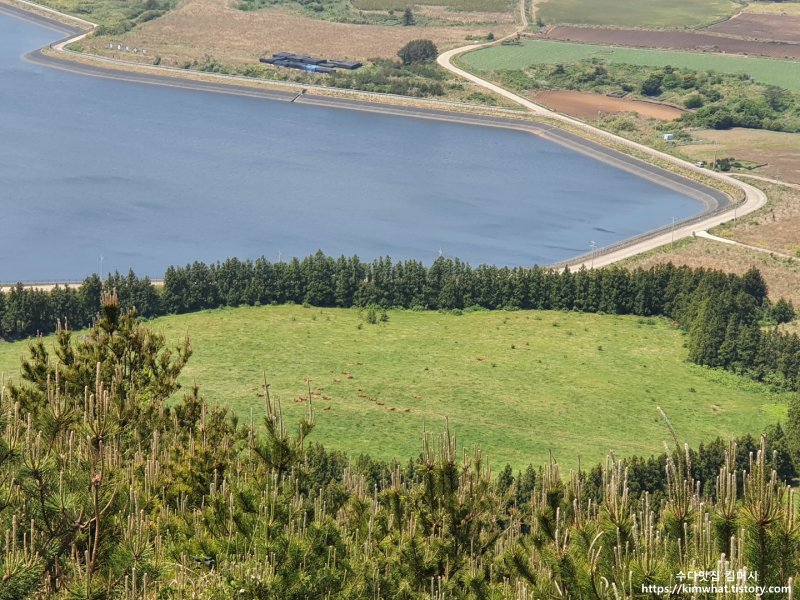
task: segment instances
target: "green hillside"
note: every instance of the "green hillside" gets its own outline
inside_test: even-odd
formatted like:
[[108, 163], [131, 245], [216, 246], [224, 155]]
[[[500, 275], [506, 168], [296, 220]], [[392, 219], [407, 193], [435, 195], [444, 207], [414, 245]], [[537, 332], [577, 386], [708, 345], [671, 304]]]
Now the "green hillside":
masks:
[[[216, 310], [156, 319], [151, 324], [175, 343], [188, 331], [195, 351], [182, 377], [186, 386], [195, 380], [211, 403], [225, 403], [247, 421], [252, 413], [260, 423], [264, 399], [259, 395], [263, 371], [291, 421], [303, 414], [306, 377], [310, 377], [318, 426], [312, 439], [354, 453], [364, 452], [383, 459], [415, 456], [423, 428], [439, 432], [447, 416], [462, 448], [480, 445], [494, 466], [508, 462], [517, 467], [545, 462], [550, 450], [561, 463], [574, 467], [580, 454], [584, 464], [600, 461], [610, 449], [621, 455], [659, 453], [666, 433], [655, 406], [664, 407], [682, 437], [694, 445], [719, 435], [725, 438], [748, 432], [756, 433], [783, 417], [788, 396], [726, 372], [710, 370], [687, 363], [683, 334], [665, 320], [545, 311], [485, 311], [460, 314], [389, 310], [388, 321], [371, 324], [359, 310], [278, 306]], [[0, 371], [15, 379], [25, 342], [0, 344]]]

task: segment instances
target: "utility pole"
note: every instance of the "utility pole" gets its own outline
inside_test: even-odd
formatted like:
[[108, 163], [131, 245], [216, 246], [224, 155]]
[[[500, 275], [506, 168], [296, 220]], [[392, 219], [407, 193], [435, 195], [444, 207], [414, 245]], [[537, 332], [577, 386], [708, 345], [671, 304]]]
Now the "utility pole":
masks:
[[675, 218], [673, 215], [672, 219], [671, 238], [671, 249], [674, 245], [674, 241], [675, 223]]
[[595, 268], [594, 267], [594, 255], [595, 251], [596, 243], [593, 239], [590, 243], [591, 253], [591, 269]]
[[100, 259], [100, 272], [99, 274], [101, 282], [102, 282], [103, 278], [103, 266], [104, 258], [101, 254]]

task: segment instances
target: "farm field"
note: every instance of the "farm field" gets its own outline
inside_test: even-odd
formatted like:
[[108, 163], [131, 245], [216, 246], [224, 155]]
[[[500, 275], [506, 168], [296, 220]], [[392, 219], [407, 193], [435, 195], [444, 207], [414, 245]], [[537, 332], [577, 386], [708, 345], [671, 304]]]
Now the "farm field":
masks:
[[[550, 39], [595, 44], [603, 44], [647, 48], [656, 48], [677, 50], [706, 51], [733, 54], [755, 55], [783, 59], [800, 60], [800, 45], [773, 41], [758, 41], [750, 39], [741, 39], [693, 31], [668, 31], [633, 29], [599, 28], [564, 26], [557, 26], [547, 30], [546, 37]], [[800, 19], [798, 19], [798, 29], [794, 32], [800, 36]], [[787, 31], [794, 31], [792, 27], [787, 27]], [[733, 23], [736, 19], [724, 22]]]
[[565, 90], [539, 92], [533, 95], [534, 101], [562, 113], [585, 119], [594, 119], [601, 113], [635, 112], [641, 116], [669, 121], [679, 118], [685, 111], [668, 105], [625, 98], [615, 98], [596, 93]]
[[708, 31], [766, 40], [777, 40], [787, 42], [800, 42], [800, 11], [796, 16], [779, 14], [760, 14], [748, 12], [743, 12], [730, 19], [709, 27]]
[[669, 65], [696, 70], [713, 70], [724, 73], [747, 73], [756, 81], [800, 91], [800, 62], [739, 56], [730, 56], [688, 52], [651, 50], [540, 40], [524, 41], [521, 46], [497, 46], [467, 53], [458, 59], [469, 69], [480, 72], [522, 69], [531, 64], [567, 64], [594, 58], [610, 63], [622, 63], [645, 66], [661, 67]]
[[742, 8], [740, 4], [727, 0], [676, 0], [672, 2], [663, 2], [659, 0], [639, 0], [632, 2], [620, 0], [546, 0], [536, 2], [536, 14], [547, 24], [570, 24], [603, 25], [622, 27], [646, 27], [669, 28], [694, 27], [715, 22], [735, 13]]
[[735, 128], [728, 130], [709, 130], [693, 131], [692, 136], [703, 143], [680, 146], [681, 152], [696, 160], [701, 160], [712, 163], [715, 152], [719, 158], [731, 157], [758, 164], [765, 164], [752, 172], [755, 174], [800, 184], [800, 134], [748, 129]]
[[467, 36], [493, 33], [497, 38], [514, 30], [513, 19], [489, 27], [485, 24], [418, 27], [339, 23], [309, 17], [283, 6], [254, 11], [237, 10], [235, 0], [220, 2], [213, 0], [187, 0], [161, 18], [143, 24], [123, 35], [90, 38], [82, 43], [83, 49], [102, 55], [108, 54], [108, 42], [147, 49], [149, 56], [160, 56], [162, 64], [179, 65], [192, 60], [203, 63], [212, 58], [222, 64], [232, 66], [258, 65], [258, 59], [266, 54], [282, 51], [364, 60], [377, 57], [396, 59], [397, 50], [413, 39], [429, 38], [442, 50], [465, 44]]
[[[666, 410], [681, 436], [694, 445], [719, 435], [726, 437], [756, 431], [783, 418], [789, 396], [725, 372], [709, 370], [687, 363], [682, 334], [665, 320], [572, 313], [520, 311], [468, 312], [460, 316], [432, 312], [388, 311], [388, 323], [368, 324], [356, 310], [283, 306], [215, 310], [154, 320], [150, 324], [175, 343], [188, 331], [195, 352], [184, 372], [183, 383], [198, 382], [208, 401], [229, 406], [245, 419], [262, 417], [263, 400], [258, 393], [265, 370], [273, 397], [279, 398], [290, 423], [305, 410], [302, 399], [306, 394], [305, 377], [310, 377], [318, 426], [312, 439], [352, 453], [368, 452], [375, 457], [408, 459], [419, 452], [422, 430], [440, 431], [447, 416], [462, 449], [480, 445], [492, 466], [546, 463], [549, 449], [562, 464], [574, 468], [579, 454], [584, 465], [601, 460], [611, 448], [619, 455], [659, 453], [668, 434], [655, 408], [660, 405]], [[15, 378], [25, 342], [0, 344], [0, 369]]]
[[800, 16], [800, 3], [794, 2], [775, 2], [768, 1], [764, 2], [750, 2], [744, 11], [745, 13], [766, 14], [789, 15], [793, 15]]
[[[797, 256], [796, 267], [800, 270], [800, 190], [767, 184], [761, 184], [768, 186], [769, 196], [769, 204], [764, 210], [741, 219], [735, 227], [731, 224], [724, 224], [715, 230], [716, 234], [750, 245], [771, 250], [792, 256]], [[787, 290], [786, 294], [793, 297], [795, 305], [800, 305], [800, 285], [795, 284], [794, 290]], [[747, 182], [754, 183], [751, 178]]]
[[353, 5], [356, 9], [365, 10], [401, 10], [418, 6], [440, 6], [452, 11], [459, 12], [504, 13], [512, 14], [516, 10], [517, 4], [511, 0], [353, 0]]

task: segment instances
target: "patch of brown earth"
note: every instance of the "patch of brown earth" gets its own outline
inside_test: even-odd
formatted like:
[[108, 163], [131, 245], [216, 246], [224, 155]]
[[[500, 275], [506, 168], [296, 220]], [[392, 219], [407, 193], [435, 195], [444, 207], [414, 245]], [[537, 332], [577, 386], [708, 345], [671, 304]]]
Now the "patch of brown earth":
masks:
[[727, 20], [709, 27], [708, 31], [761, 40], [767, 40], [800, 43], [800, 16], [741, 13]]
[[782, 42], [758, 41], [687, 31], [595, 28], [568, 26], [556, 26], [547, 30], [545, 37], [549, 39], [586, 43], [614, 45], [634, 47], [716, 52], [721, 53], [754, 55], [778, 58], [800, 59], [800, 44], [790, 44]]
[[611, 113], [634, 112], [645, 117], [668, 121], [674, 120], [680, 117], [684, 111], [678, 108], [668, 105], [624, 98], [615, 98], [589, 92], [569, 91], [545, 91], [534, 94], [533, 98], [536, 102], [542, 104], [559, 112], [584, 119], [596, 119], [600, 113]]

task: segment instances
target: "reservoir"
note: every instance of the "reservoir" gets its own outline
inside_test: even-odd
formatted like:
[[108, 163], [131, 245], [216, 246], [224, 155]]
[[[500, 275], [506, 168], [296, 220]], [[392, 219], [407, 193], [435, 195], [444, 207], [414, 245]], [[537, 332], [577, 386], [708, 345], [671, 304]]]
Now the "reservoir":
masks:
[[79, 279], [102, 268], [159, 277], [170, 264], [265, 256], [270, 260], [310, 254], [319, 249], [330, 255], [356, 254], [366, 261], [381, 256], [432, 262], [440, 253], [476, 264], [523, 265], [548, 264], [588, 252], [592, 240], [599, 248], [701, 212], [704, 204], [688, 196], [526, 132], [307, 105], [97, 78], [36, 65], [23, 59], [24, 54], [64, 36], [60, 33], [0, 11], [0, 282]]

